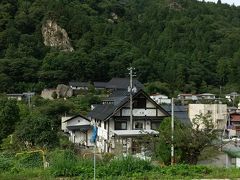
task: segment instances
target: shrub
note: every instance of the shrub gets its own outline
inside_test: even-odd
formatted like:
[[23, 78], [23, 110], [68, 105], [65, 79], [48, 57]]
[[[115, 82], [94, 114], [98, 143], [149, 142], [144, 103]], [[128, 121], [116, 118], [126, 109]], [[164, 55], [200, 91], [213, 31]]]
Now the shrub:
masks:
[[135, 173], [139, 173], [149, 171], [153, 169], [153, 167], [150, 162], [151, 161], [147, 161], [132, 157], [133, 156], [125, 156], [127, 157], [122, 157], [115, 159], [111, 160], [106, 167], [107, 168], [102, 168], [102, 171], [106, 170], [107, 171], [106, 173], [102, 172], [102, 174], [113, 175], [111, 176], [121, 175], [125, 175]]
[[77, 159], [73, 152], [69, 150], [55, 150], [55, 151], [51, 153], [49, 158], [50, 162], [50, 169], [54, 176], [75, 176], [79, 174], [77, 167]]
[[42, 169], [43, 165], [43, 161], [42, 156], [39, 152], [35, 152], [31, 153], [25, 153], [17, 155], [15, 159], [16, 159], [15, 166], [15, 168], [37, 168], [41, 167]]
[[171, 176], [177, 176], [175, 175], [182, 176], [189, 176], [200, 177], [211, 173], [212, 171], [212, 169], [208, 167], [204, 166], [194, 166], [182, 164], [181, 165], [171, 166], [167, 166], [159, 169], [158, 171], [160, 171], [162, 175], [163, 174]]
[[0, 173], [5, 172], [11, 170], [11, 169], [14, 165], [14, 157], [12, 155], [8, 154], [0, 154]]

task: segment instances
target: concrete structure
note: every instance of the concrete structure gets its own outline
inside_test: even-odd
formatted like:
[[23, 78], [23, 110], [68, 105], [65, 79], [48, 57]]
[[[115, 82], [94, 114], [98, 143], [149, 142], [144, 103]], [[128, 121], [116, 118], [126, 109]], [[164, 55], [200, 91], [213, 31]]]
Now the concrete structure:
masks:
[[227, 105], [225, 104], [189, 104], [189, 117], [192, 122], [196, 115], [204, 114], [202, 115], [210, 114], [214, 124], [215, 129], [219, 129], [222, 130], [226, 127], [227, 119]]

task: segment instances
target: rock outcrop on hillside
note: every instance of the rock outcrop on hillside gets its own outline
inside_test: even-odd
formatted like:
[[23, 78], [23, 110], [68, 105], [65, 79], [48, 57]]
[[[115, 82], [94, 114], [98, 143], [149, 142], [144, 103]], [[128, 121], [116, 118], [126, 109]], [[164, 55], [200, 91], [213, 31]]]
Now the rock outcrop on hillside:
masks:
[[73, 90], [68, 86], [63, 84], [59, 84], [56, 89], [56, 91], [58, 98], [62, 98], [71, 97], [73, 94]]
[[61, 28], [55, 21], [51, 20], [47, 20], [42, 26], [42, 33], [44, 41], [44, 43], [46, 46], [55, 47], [63, 51], [68, 51], [72, 52], [74, 50], [72, 46], [71, 45], [68, 35], [65, 29]]

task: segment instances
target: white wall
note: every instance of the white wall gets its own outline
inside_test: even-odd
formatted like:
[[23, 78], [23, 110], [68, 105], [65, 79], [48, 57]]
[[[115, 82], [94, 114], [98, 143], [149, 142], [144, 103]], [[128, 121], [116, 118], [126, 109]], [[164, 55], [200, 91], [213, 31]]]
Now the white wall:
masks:
[[196, 117], [194, 116], [201, 114], [205, 115], [209, 113], [210, 113], [211, 117], [213, 120], [214, 125], [216, 129], [224, 129], [227, 122], [227, 105], [225, 104], [189, 104], [189, 117], [191, 121]]
[[72, 117], [61, 117], [61, 130], [65, 131], [64, 132], [68, 131], [66, 127], [67, 126], [67, 122], [64, 122], [67, 120], [71, 118]]
[[71, 120], [67, 121], [67, 126], [71, 126], [86, 125], [90, 125], [90, 122], [85, 119], [81, 117], [77, 117]]

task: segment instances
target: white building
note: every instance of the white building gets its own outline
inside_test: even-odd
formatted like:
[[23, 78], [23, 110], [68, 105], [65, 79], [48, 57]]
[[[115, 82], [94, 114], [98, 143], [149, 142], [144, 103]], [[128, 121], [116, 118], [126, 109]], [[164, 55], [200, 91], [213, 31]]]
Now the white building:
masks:
[[192, 122], [196, 115], [204, 114], [202, 115], [210, 114], [213, 121], [214, 125], [216, 129], [222, 129], [222, 130], [226, 127], [227, 119], [227, 105], [225, 104], [189, 104], [189, 117]]
[[68, 132], [69, 134], [69, 140], [74, 143], [77, 144], [87, 146], [91, 146], [95, 145], [91, 142], [92, 132], [92, 128], [90, 120], [85, 117], [81, 115], [76, 115], [78, 116], [70, 117], [62, 117], [62, 123], [61, 128], [64, 132]]
[[152, 94], [150, 97], [158, 104], [171, 104], [171, 99], [168, 98], [168, 96], [159, 94]]

